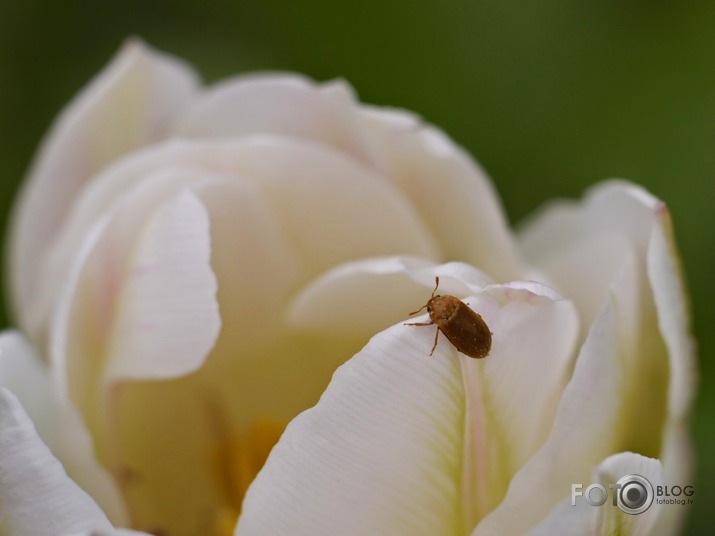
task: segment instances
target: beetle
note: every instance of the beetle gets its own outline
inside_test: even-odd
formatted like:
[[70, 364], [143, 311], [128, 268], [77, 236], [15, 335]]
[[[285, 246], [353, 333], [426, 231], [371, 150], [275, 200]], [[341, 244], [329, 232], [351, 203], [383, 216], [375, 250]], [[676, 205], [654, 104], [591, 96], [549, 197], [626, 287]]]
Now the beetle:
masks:
[[469, 357], [480, 359], [486, 357], [491, 350], [492, 334], [482, 317], [461, 300], [451, 295], [435, 295], [439, 285], [439, 276], [435, 276], [435, 287], [430, 298], [425, 305], [416, 311], [409, 313], [410, 316], [417, 314], [426, 308], [431, 321], [427, 323], [407, 323], [403, 325], [418, 326], [425, 326], [436, 325], [437, 329], [432, 350], [429, 355], [432, 356], [437, 345], [440, 330], [458, 351]]

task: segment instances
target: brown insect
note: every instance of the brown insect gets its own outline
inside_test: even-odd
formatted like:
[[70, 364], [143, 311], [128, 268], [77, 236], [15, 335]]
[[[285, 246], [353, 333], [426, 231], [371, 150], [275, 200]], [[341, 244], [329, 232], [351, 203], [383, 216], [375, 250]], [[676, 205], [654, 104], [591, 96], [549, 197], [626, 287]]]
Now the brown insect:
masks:
[[435, 276], [436, 285], [431, 297], [426, 304], [416, 311], [409, 313], [410, 316], [417, 314], [426, 308], [431, 320], [429, 323], [408, 323], [404, 325], [421, 326], [437, 325], [437, 329], [432, 350], [429, 355], [432, 356], [437, 344], [440, 330], [458, 351], [472, 358], [485, 358], [489, 353], [491, 348], [492, 334], [481, 316], [470, 308], [466, 303], [451, 295], [435, 295], [439, 284], [439, 277]]

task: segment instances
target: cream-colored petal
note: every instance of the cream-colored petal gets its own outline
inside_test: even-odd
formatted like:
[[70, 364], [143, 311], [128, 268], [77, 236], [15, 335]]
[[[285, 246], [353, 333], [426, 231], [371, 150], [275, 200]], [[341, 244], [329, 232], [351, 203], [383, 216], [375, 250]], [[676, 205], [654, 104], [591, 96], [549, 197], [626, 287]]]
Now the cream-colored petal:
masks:
[[677, 421], [688, 418], [692, 407], [697, 377], [695, 358], [695, 345], [692, 334], [689, 305], [677, 247], [674, 240], [671, 220], [666, 206], [660, 202], [654, 208], [656, 220], [649, 239], [647, 258], [648, 277], [653, 292], [658, 318], [658, 326], [668, 350], [670, 371], [670, 379], [668, 397], [668, 407], [671, 418]]
[[[297, 523], [299, 533], [310, 530], [309, 520], [327, 518], [317, 533], [345, 532], [370, 533], [384, 525], [388, 533], [461, 533], [468, 532], [481, 514], [481, 502], [498, 501], [511, 475], [539, 445], [548, 430], [559, 397], [566, 382], [578, 329], [575, 312], [568, 302], [557, 302], [514, 285], [514, 288], [496, 286], [464, 300], [481, 314], [494, 334], [491, 354], [483, 361], [463, 357], [443, 336], [432, 358], [428, 357], [436, 328], [396, 326], [376, 336], [366, 348], [339, 370], [318, 405], [293, 421], [247, 496], [237, 534], [257, 532], [277, 533]], [[409, 456], [412, 443], [419, 454], [436, 440], [419, 434], [453, 437], [460, 442], [457, 469], [459, 474], [434, 475]], [[423, 475], [433, 489], [435, 479], [456, 479], [457, 521], [451, 519], [442, 498], [436, 505], [431, 491], [423, 490], [412, 471]], [[406, 259], [374, 260], [372, 265], [345, 267], [358, 276], [361, 269], [394, 277], [394, 273], [408, 272]], [[441, 398], [458, 395], [463, 408], [459, 426], [445, 418], [437, 428], [435, 411], [440, 411]], [[459, 387], [445, 383], [444, 372], [428, 372], [434, 363], [458, 363]], [[410, 275], [419, 281], [424, 275], [445, 272], [445, 281], [450, 285], [449, 266], [419, 267]], [[347, 484], [345, 492], [335, 497], [335, 481]], [[425, 408], [421, 396], [435, 398], [433, 410]], [[437, 462], [436, 471], [444, 471], [446, 460]], [[370, 367], [370, 375], [363, 379], [363, 367]], [[307, 509], [306, 521], [300, 521], [300, 512]], [[485, 491], [480, 482], [496, 488]], [[371, 501], [385, 502], [381, 507]], [[392, 430], [398, 421], [400, 430]], [[327, 468], [319, 469], [328, 459]]]
[[559, 201], [546, 206], [522, 226], [519, 238], [526, 259], [543, 273], [547, 282], [574, 301], [582, 318], [583, 336], [602, 309], [613, 283], [618, 277], [626, 263], [635, 262], [645, 270], [645, 257], [654, 223], [654, 216], [658, 201], [642, 189], [623, 181], [607, 181], [590, 189], [581, 202]]
[[15, 536], [52, 536], [86, 530], [111, 530], [111, 524], [96, 503], [67, 476], [61, 464], [52, 454], [39, 437], [32, 423], [16, 397], [7, 389], [0, 387], [0, 525], [5, 533]]
[[477, 266], [498, 282], [521, 278], [525, 272], [515, 241], [508, 226], [499, 201], [490, 181], [471, 157], [437, 128], [421, 123], [419, 119], [406, 112], [375, 108], [370, 108], [363, 113], [365, 136], [371, 143], [383, 174], [402, 190], [417, 210], [442, 247], [445, 260], [458, 260]]
[[413, 208], [398, 189], [355, 161], [329, 148], [306, 142], [273, 136], [264, 136], [237, 140], [214, 140], [210, 142], [174, 141], [140, 152], [112, 167], [96, 178], [79, 201], [73, 219], [73, 228], [86, 231], [123, 195], [151, 176], [165, 169], [202, 169], [206, 174], [232, 177], [238, 181], [248, 181], [259, 189], [273, 211], [298, 262], [297, 268], [301, 278], [312, 277], [339, 263], [358, 258], [400, 254], [421, 256], [437, 260], [441, 257], [440, 247]]
[[624, 395], [619, 385], [621, 381], [617, 309], [611, 301], [591, 328], [578, 358], [572, 378], [564, 392], [550, 436], [542, 447], [512, 479], [505, 498], [475, 529], [473, 536], [522, 534], [537, 524], [562, 500], [570, 493], [572, 483], [588, 481], [593, 465], [613, 452], [618, 432], [616, 424]]
[[[565, 534], [576, 536], [651, 536], [655, 534], [666, 534], [659, 531], [659, 517], [668, 507], [657, 503], [656, 493], [658, 486], [663, 486], [663, 467], [658, 460], [641, 456], [630, 452], [611, 455], [595, 468], [591, 479], [587, 482], [573, 482], [581, 485], [580, 492], [584, 493], [592, 483], [599, 484], [606, 489], [608, 496], [606, 502], [600, 506], [590, 505], [582, 495], [567, 499], [562, 502], [536, 527], [528, 532], [528, 536], [547, 536]], [[653, 501], [646, 511], [633, 515], [625, 513], [613, 502], [618, 492], [617, 482], [628, 475], [636, 475], [646, 478], [651, 485], [650, 492]], [[593, 491], [594, 499], [600, 496], [598, 491]]]
[[325, 84], [317, 84], [297, 74], [269, 74], [241, 76], [224, 81], [202, 93], [176, 124], [174, 132], [177, 136], [201, 139], [212, 138], [234, 138], [259, 134], [273, 134], [318, 142], [342, 151], [367, 164], [373, 159], [360, 127], [357, 103], [352, 89], [346, 83], [338, 81]]
[[375, 336], [366, 347], [337, 371], [317, 406], [303, 413], [292, 421], [249, 490], [236, 531], [237, 535], [274, 534], [314, 535], [319, 534], [363, 535], [368, 534], [458, 534], [463, 532], [460, 498], [460, 474], [464, 412], [464, 395], [458, 355], [427, 357], [420, 339], [410, 327], [397, 325]]
[[669, 507], [658, 504], [655, 495], [658, 488], [664, 485], [663, 467], [659, 460], [642, 456], [629, 452], [614, 454], [605, 460], [594, 470], [593, 481], [600, 483], [608, 489], [609, 485], [615, 484], [626, 475], [637, 475], [645, 478], [651, 485], [654, 499], [650, 507], [645, 511], [636, 515], [631, 515], [624, 512], [617, 506], [612, 505], [612, 495], [609, 495], [609, 501], [597, 510], [597, 517], [594, 528], [594, 533], [604, 536], [609, 536], [615, 534], [627, 536], [648, 536], [652, 535], [661, 510]]
[[118, 488], [105, 468], [98, 463], [94, 451], [93, 441], [79, 415], [69, 402], [60, 396], [50, 378], [47, 367], [19, 332], [7, 332], [0, 333], [0, 386], [7, 388], [17, 396], [30, 417], [42, 440], [62, 463], [71, 478], [92, 496], [112, 522], [119, 525], [127, 523], [126, 513]]
[[551, 299], [552, 290], [545, 296], [532, 292], [540, 286], [534, 284], [532, 291], [508, 286], [495, 285], [486, 288], [484, 292], [464, 301], [482, 316], [492, 332], [492, 350], [484, 360], [466, 359], [461, 360], [467, 399], [465, 452], [463, 464], [464, 508], [469, 531], [502, 500], [512, 477], [543, 444], [551, 428], [558, 403], [569, 378], [575, 356], [575, 345], [578, 334], [578, 318], [573, 305], [569, 301]]
[[[70, 283], [66, 288], [53, 325], [52, 354], [60, 387], [66, 390], [89, 422], [90, 427], [98, 436], [101, 409], [97, 404], [107, 383], [118, 378], [165, 378], [185, 374], [199, 367], [215, 342], [220, 323], [216, 300], [216, 282], [210, 264], [210, 240], [207, 214], [200, 201], [187, 190], [181, 190], [159, 207], [126, 203], [94, 226], [76, 259]], [[166, 189], [164, 184], [150, 185], [154, 190], [149, 198]]]
[[199, 368], [215, 343], [221, 323], [216, 298], [217, 283], [210, 264], [210, 244], [208, 215], [204, 206], [196, 196], [186, 189], [157, 209], [156, 213], [148, 223], [134, 250], [132, 270], [122, 285], [120, 302], [113, 305], [119, 310], [112, 329], [104, 381], [111, 382], [123, 379], [140, 379], [169, 378], [184, 375]]
[[39, 284], [44, 275], [45, 257], [73, 205], [76, 196], [98, 170], [125, 153], [163, 137], [169, 120], [192, 99], [197, 83], [196, 75], [182, 62], [153, 50], [134, 39], [127, 42], [115, 58], [61, 114], [47, 136], [26, 182], [12, 222], [11, 253], [12, 300], [21, 325], [34, 338], [43, 336], [52, 301], [38, 294]]
[[[579, 536], [595, 536], [593, 528], [595, 517], [598, 515], [594, 508], [584, 501], [577, 502], [576, 505], [572, 505], [570, 499], [562, 502], [552, 510], [549, 514], [539, 525], [528, 532], [525, 536], [554, 536], [558, 535]], [[585, 486], [590, 485], [586, 482]]]
[[429, 290], [434, 288], [435, 276], [440, 276], [439, 293], [464, 297], [473, 294], [491, 282], [487, 276], [471, 266], [457, 262], [437, 265], [426, 259], [414, 257], [378, 257], [350, 262], [337, 266], [314, 280], [300, 291], [288, 308], [287, 322], [292, 328], [309, 331], [331, 331], [358, 334], [367, 337], [402, 319], [428, 300], [430, 296]]

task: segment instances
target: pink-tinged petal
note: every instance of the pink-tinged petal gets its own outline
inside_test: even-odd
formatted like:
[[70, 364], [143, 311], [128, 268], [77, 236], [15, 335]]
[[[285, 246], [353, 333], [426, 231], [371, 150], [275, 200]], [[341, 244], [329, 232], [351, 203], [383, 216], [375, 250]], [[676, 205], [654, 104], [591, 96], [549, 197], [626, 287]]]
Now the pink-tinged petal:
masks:
[[[339, 369], [317, 406], [294, 419], [248, 493], [236, 534], [281, 533], [289, 527], [294, 534], [327, 533], [355, 534], [384, 533], [448, 534], [468, 530], [473, 526], [480, 501], [499, 500], [500, 489], [483, 490], [473, 482], [484, 476], [491, 479], [488, 484], [505, 491], [508, 477], [543, 440], [533, 429], [549, 424], [566, 381], [578, 328], [573, 306], [520, 289], [495, 286], [464, 300], [481, 314], [494, 334], [492, 351], [484, 361], [463, 357], [443, 336], [432, 357], [428, 357], [436, 328], [397, 325], [375, 336], [363, 350]], [[373, 269], [392, 277], [402, 268], [375, 259]], [[431, 275], [445, 271], [446, 286], [450, 286], [449, 265], [429, 268]], [[489, 411], [473, 413], [475, 405], [487, 405]], [[546, 338], [541, 332], [557, 334]]]
[[550, 436], [542, 447], [512, 479], [504, 500], [475, 529], [473, 536], [501, 536], [509, 534], [521, 534], [533, 527], [570, 493], [572, 483], [588, 482], [595, 460], [601, 460], [612, 453], [618, 432], [616, 424], [624, 395], [620, 386], [621, 382], [617, 308], [610, 301], [591, 328], [582, 348], [571, 380], [564, 391]]
[[217, 284], [210, 262], [210, 242], [208, 213], [199, 199], [187, 189], [158, 208], [148, 223], [134, 250], [132, 270], [124, 282], [119, 303], [113, 305], [120, 311], [114, 322], [105, 372], [107, 382], [128, 379], [170, 378], [184, 375], [199, 368], [215, 343], [221, 324], [216, 298]]
[[259, 134], [272, 134], [317, 142], [335, 148], [365, 163], [371, 163], [370, 147], [363, 138], [357, 103], [352, 89], [346, 83], [338, 81], [319, 85], [297, 74], [265, 74], [244, 76], [227, 80], [203, 92], [175, 125], [174, 134], [178, 136], [201, 139], [212, 138], [234, 138]]
[[87, 530], [111, 530], [111, 524], [96, 503], [67, 476], [61, 464], [52, 454], [39, 437], [32, 423], [16, 397], [7, 389], [0, 387], [0, 525], [5, 533], [15, 536], [53, 536]]
[[44, 276], [45, 255], [55, 239], [73, 205], [78, 193], [98, 171], [121, 155], [165, 136], [169, 120], [190, 101], [198, 81], [190, 68], [176, 59], [154, 51], [137, 40], [129, 40], [117, 56], [65, 110], [59, 117], [49, 133], [37, 157], [16, 208], [11, 239], [11, 254], [12, 300], [21, 325], [34, 338], [43, 337], [50, 308], [46, 298], [37, 294], [39, 283]]
[[[316, 276], [336, 264], [359, 258], [398, 254], [413, 255], [439, 260], [441, 254], [439, 246], [416, 212], [399, 190], [353, 160], [329, 148], [302, 141], [272, 136], [264, 136], [237, 140], [191, 141], [174, 141], [137, 153], [105, 171], [85, 191], [75, 211], [71, 228], [76, 231], [89, 229], [115, 202], [147, 178], [167, 168], [201, 170], [209, 176], [218, 175], [254, 185], [274, 213], [297, 263], [297, 274], [303, 279]], [[77, 251], [78, 240], [73, 239], [72, 244], [63, 246], [64, 250]]]
[[204, 94], [177, 125], [177, 135], [193, 137], [234, 137], [265, 133], [313, 141], [338, 150], [373, 168], [405, 193], [445, 248], [446, 257], [463, 260], [486, 270], [497, 279], [517, 278], [524, 271], [497, 198], [488, 180], [469, 156], [436, 128], [424, 124], [408, 113], [385, 109], [360, 107], [350, 87], [341, 81], [320, 85], [295, 75], [274, 75], [241, 77], [224, 82]]
[[92, 496], [112, 522], [120, 525], [128, 522], [123, 502], [115, 483], [105, 468], [98, 463], [94, 451], [93, 441], [79, 415], [69, 402], [60, 396], [50, 378], [47, 367], [19, 332], [3, 332], [0, 336], [0, 386], [7, 388], [17, 396], [30, 417], [42, 440], [62, 463], [71, 478]]
[[405, 193], [440, 244], [447, 260], [459, 260], [477, 266], [498, 282], [523, 277], [524, 268], [514, 240], [491, 182], [470, 156], [438, 129], [422, 123], [419, 119], [405, 112], [371, 108], [363, 113], [365, 136], [371, 143], [382, 173]]
[[74, 268], [54, 320], [51, 351], [58, 383], [80, 410], [96, 437], [102, 438], [102, 406], [97, 404], [107, 394], [103, 390], [110, 382], [123, 378], [168, 378], [187, 374], [200, 366], [213, 346], [221, 326], [216, 299], [216, 281], [211, 268], [209, 225], [205, 208], [194, 194], [183, 188], [172, 194], [172, 186], [181, 185], [183, 178], [173, 182], [160, 175], [157, 180], [143, 185], [147, 199], [168, 194], [167, 199], [154, 208], [140, 202], [134, 204], [132, 196], [93, 227], [76, 258]]
[[523, 289], [495, 285], [486, 288], [484, 292], [464, 301], [482, 316], [492, 333], [492, 350], [484, 360], [466, 359], [461, 360], [467, 399], [465, 441], [463, 468], [464, 507], [468, 530], [472, 528], [503, 499], [512, 475], [518, 471], [546, 440], [560, 399], [572, 368], [578, 331], [578, 318], [573, 305], [569, 301], [558, 300]]
[[413, 328], [398, 325], [380, 333], [355, 357], [339, 368], [317, 406], [303, 413], [291, 422], [246, 496], [235, 535], [272, 534], [311, 535], [316, 534], [364, 535], [369, 534], [451, 534], [463, 531], [459, 489], [464, 413], [464, 394], [458, 357], [443, 354], [430, 359], [426, 354], [422, 337], [415, 337]]
[[367, 337], [408, 316], [409, 312], [414, 310], [427, 301], [434, 286], [436, 276], [440, 277], [439, 293], [465, 297], [473, 294], [492, 281], [484, 274], [469, 265], [457, 262], [438, 265], [426, 259], [415, 257], [378, 257], [341, 264], [313, 280], [301, 290], [288, 308], [287, 323], [294, 329], [310, 331], [335, 331], [341, 333], [351, 333]]

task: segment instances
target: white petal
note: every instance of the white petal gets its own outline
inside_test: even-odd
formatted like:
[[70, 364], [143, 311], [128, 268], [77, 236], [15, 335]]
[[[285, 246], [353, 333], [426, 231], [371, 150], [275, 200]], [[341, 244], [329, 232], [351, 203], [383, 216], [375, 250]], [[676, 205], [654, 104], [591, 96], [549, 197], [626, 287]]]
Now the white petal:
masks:
[[524, 267], [498, 198], [489, 180], [472, 158], [437, 128], [422, 124], [419, 120], [405, 112], [374, 108], [363, 113], [365, 136], [372, 145], [372, 155], [377, 153], [381, 171], [401, 189], [410, 200], [440, 244], [446, 259], [458, 259], [478, 267], [497, 281], [521, 278], [524, 273]]
[[590, 481], [572, 483], [582, 485], [581, 493], [592, 483], [600, 484], [607, 490], [608, 496], [607, 501], [602, 506], [592, 506], [581, 496], [576, 496], [574, 505], [570, 498], [563, 501], [535, 528], [529, 532], [527, 536], [547, 536], [562, 534], [577, 536], [611, 536], [616, 534], [626, 536], [652, 536], [658, 527], [658, 517], [666, 507], [657, 504], [655, 500], [646, 511], [635, 515], [626, 514], [617, 506], [613, 504], [615, 490], [611, 487], [627, 475], [637, 475], [645, 478], [651, 483], [653, 495], [663, 483], [663, 467], [659, 461], [628, 452], [613, 455], [604, 460], [595, 470]]
[[[201, 170], [208, 175], [230, 177], [237, 181], [247, 181], [257, 187], [275, 214], [298, 264], [299, 272], [302, 278], [312, 277], [339, 263], [358, 258], [397, 254], [414, 255], [437, 259], [441, 256], [438, 244], [419, 216], [399, 191], [369, 170], [329, 148], [305, 142], [269, 136], [236, 140], [214, 140], [210, 142], [173, 142], [157, 146], [126, 159], [97, 177], [81, 198], [74, 213], [72, 229], [87, 231], [116, 201], [147, 178], [167, 168]], [[75, 239], [74, 245], [65, 248], [75, 252], [79, 245]]]
[[623, 394], [619, 388], [620, 376], [616, 307], [610, 302], [592, 327], [579, 355], [573, 375], [562, 397], [551, 434], [543, 446], [512, 479], [506, 497], [477, 527], [473, 534], [477, 536], [513, 534], [523, 533], [540, 521], [570, 492], [572, 483], [588, 481], [595, 460], [601, 460], [613, 452], [614, 438], [617, 433], [615, 423], [621, 408]]
[[[640, 475], [649, 481], [654, 494], [658, 487], [664, 486], [663, 473], [663, 468], [659, 460], [645, 457], [634, 453], [626, 452], [610, 456], [594, 470], [593, 481], [601, 483], [605, 487], [616, 483], [623, 477], [627, 475]], [[665, 508], [654, 500], [650, 507], [642, 513], [635, 515], [630, 515], [613, 506], [611, 500], [598, 509], [598, 518], [594, 528], [596, 533], [605, 536], [616, 534], [627, 536], [650, 536], [657, 521], [660, 511]]]
[[469, 530], [503, 498], [512, 475], [521, 468], [545, 441], [551, 428], [558, 403], [572, 368], [578, 331], [578, 319], [573, 305], [567, 301], [559, 301], [522, 289], [495, 285], [465, 301], [483, 317], [493, 334], [491, 352], [485, 360], [463, 359], [462, 366], [467, 399], [465, 452], [463, 464], [464, 508]]
[[274, 134], [314, 141], [339, 149], [364, 162], [370, 162], [369, 147], [362, 138], [356, 102], [352, 90], [347, 84], [340, 82], [319, 85], [299, 75], [285, 73], [242, 76], [227, 80], [204, 92], [176, 125], [175, 135], [203, 139], [216, 137], [233, 138], [258, 134]]
[[351, 535], [378, 534], [452, 534], [461, 531], [459, 476], [463, 444], [461, 434], [464, 417], [464, 396], [458, 357], [429, 358], [411, 328], [399, 325], [380, 333], [358, 354], [339, 369], [316, 407], [305, 412], [292, 421], [247, 494], [236, 534], [292, 534], [296, 535], [331, 534]]
[[[496, 287], [465, 300], [482, 315], [494, 334], [491, 356], [484, 360], [473, 360], [461, 355], [444, 338], [432, 358], [427, 358], [435, 330], [398, 325], [376, 336], [360, 353], [339, 369], [318, 405], [292, 422], [247, 496], [237, 534], [258, 532], [281, 533], [289, 527], [298, 533], [391, 533], [443, 534], [465, 529], [474, 523], [475, 503], [499, 493], [475, 488], [473, 480], [491, 467], [515, 471], [546, 435], [537, 430], [547, 430], [568, 371], [578, 327], [574, 310], [567, 302], [556, 302], [520, 289]], [[374, 268], [398, 273], [401, 267], [375, 262]], [[503, 476], [490, 473], [486, 475], [505, 488]], [[489, 405], [489, 415], [478, 414], [480, 405]], [[485, 436], [494, 433], [493, 443], [485, 444]], [[446, 267], [430, 267], [432, 275]]]
[[461, 297], [472, 295], [491, 281], [483, 274], [471, 266], [460, 263], [437, 265], [428, 260], [415, 257], [382, 257], [355, 261], [339, 265], [314, 280], [299, 293], [288, 308], [287, 321], [290, 326], [300, 329], [314, 331], [322, 330], [363, 334], [367, 337], [407, 316], [409, 312], [426, 302], [430, 295], [429, 290], [434, 288], [435, 276], [440, 276], [439, 292]]
[[15, 396], [5, 388], [0, 388], [0, 524], [7, 533], [16, 536], [52, 536], [86, 530], [111, 530], [111, 525], [104, 514], [92, 499], [67, 476], [61, 464], [52, 454], [38, 436], [30, 420]]
[[92, 440], [78, 414], [68, 401], [61, 398], [50, 379], [46, 366], [18, 332], [3, 332], [0, 336], [0, 386], [7, 388], [17, 396], [32, 420], [42, 440], [62, 462], [69, 474], [82, 488], [88, 492], [115, 524], [124, 524], [127, 520], [126, 514], [119, 491], [106, 469], [99, 464], [95, 456]]
[[651, 284], [658, 316], [658, 326], [668, 349], [670, 370], [670, 379], [668, 397], [669, 413], [674, 420], [680, 420], [688, 417], [692, 406], [697, 378], [695, 359], [695, 345], [691, 333], [690, 315], [679, 256], [673, 237], [672, 225], [667, 208], [662, 204], [658, 204], [655, 208], [657, 218], [650, 237], [647, 256], [648, 276]]
[[184, 191], [157, 210], [156, 214], [149, 222], [134, 252], [134, 267], [121, 292], [121, 304], [116, 304], [120, 312], [113, 328], [113, 339], [110, 344], [106, 375], [108, 381], [132, 378], [168, 378], [186, 374], [197, 369], [203, 362], [218, 336], [220, 321], [216, 299], [216, 280], [210, 265], [210, 243], [208, 215], [203, 205], [194, 194]]
[[138, 41], [130, 40], [117, 56], [69, 106], [58, 118], [42, 147], [26, 183], [14, 217], [11, 250], [12, 299], [23, 328], [34, 336], [41, 335], [51, 306], [44, 297], [37, 295], [38, 284], [42, 276], [46, 249], [51, 245], [71, 208], [77, 194], [97, 171], [122, 154], [163, 137], [168, 120], [189, 101], [197, 84], [196, 76], [188, 67], [175, 59], [153, 51]]
[[[580, 501], [572, 505], [570, 499], [562, 502], [550, 512], [548, 516], [536, 527], [528, 532], [525, 536], [555, 536], [559, 535], [578, 536], [596, 536], [593, 527], [597, 513], [594, 508], [585, 501]], [[588, 482], [583, 485], [588, 486]]]
[[582, 317], [584, 330], [591, 325], [602, 308], [613, 283], [618, 277], [627, 262], [643, 263], [653, 225], [656, 200], [643, 190], [623, 181], [607, 181], [589, 190], [581, 203], [558, 201], [542, 209], [524, 225], [520, 234], [520, 241], [526, 258], [543, 272], [548, 283], [553, 285], [562, 294], [575, 302]]

